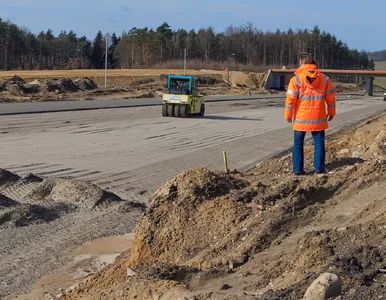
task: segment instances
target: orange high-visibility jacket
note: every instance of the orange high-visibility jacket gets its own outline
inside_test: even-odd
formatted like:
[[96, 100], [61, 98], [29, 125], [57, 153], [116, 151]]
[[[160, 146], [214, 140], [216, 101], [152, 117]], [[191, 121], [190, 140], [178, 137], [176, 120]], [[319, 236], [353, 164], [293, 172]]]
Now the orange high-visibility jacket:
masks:
[[291, 79], [288, 87], [285, 105], [285, 119], [293, 119], [293, 130], [300, 131], [320, 131], [328, 128], [327, 116], [335, 116], [336, 112], [335, 104], [335, 95], [336, 93], [329, 77], [319, 72], [314, 64], [307, 64], [302, 66], [295, 72], [295, 76]]

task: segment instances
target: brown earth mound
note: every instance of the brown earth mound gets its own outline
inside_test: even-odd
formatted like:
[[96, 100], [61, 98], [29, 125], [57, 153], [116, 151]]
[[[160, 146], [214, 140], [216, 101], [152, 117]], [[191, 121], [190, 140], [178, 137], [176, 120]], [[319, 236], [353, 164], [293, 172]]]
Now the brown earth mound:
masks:
[[8, 84], [6, 88], [9, 93], [14, 96], [20, 96], [26, 94], [35, 94], [39, 92], [39, 90], [37, 86], [26, 84]]
[[[192, 263], [186, 265], [195, 267], [205, 262], [202, 259], [195, 263], [194, 257], [210, 246], [212, 242], [207, 236], [213, 236], [219, 240], [223, 240], [224, 234], [230, 230], [236, 222], [244, 218], [247, 212], [243, 204], [232, 198], [232, 195], [224, 196], [234, 190], [241, 190], [247, 183], [233, 175], [212, 172], [206, 169], [195, 169], [181, 174], [156, 192], [151, 203], [150, 213], [146, 213], [137, 227], [137, 231], [141, 239], [135, 239], [133, 243], [133, 249], [130, 264], [135, 265], [142, 263], [151, 264], [155, 262], [160, 263], [170, 263], [178, 265], [192, 259]], [[158, 233], [153, 232], [152, 228], [163, 228]], [[151, 244], [143, 243], [144, 240], [151, 240]], [[166, 245], [169, 251], [164, 251]], [[208, 231], [209, 227], [213, 229]]]
[[[96, 94], [90, 94], [90, 91], [97, 90], [99, 85], [95, 82], [102, 83], [101, 78], [93, 77], [94, 80], [89, 77], [82, 77], [72, 81], [69, 77], [55, 78], [46, 78], [40, 77], [28, 83], [22, 78], [17, 75], [6, 81], [0, 81], [0, 91], [2, 95], [0, 102], [13, 102], [55, 100], [70, 100], [73, 98], [66, 94], [77, 93], [75, 99], [89, 99], [94, 96], [102, 96], [104, 100], [108, 95], [112, 95], [106, 99], [112, 98], [121, 99], [117, 93], [125, 93], [128, 98], [139, 98], [159, 96], [156, 91], [164, 91], [167, 75], [162, 74], [155, 76], [141, 76], [113, 77], [109, 78], [109, 86], [116, 88], [108, 90], [103, 90]], [[262, 79], [266, 74], [260, 73], [236, 72], [231, 73], [231, 82], [234, 88], [233, 90], [228, 89], [224, 89], [228, 82], [227, 72], [216, 72], [213, 74], [202, 74], [196, 75], [200, 89], [205, 88], [206, 95], [234, 94], [244, 93], [245, 89], [254, 91], [256, 93], [263, 93], [260, 89]], [[124, 95], [120, 97], [126, 98]]]
[[28, 83], [18, 76], [16, 75], [7, 81], [0, 81], [0, 92], [6, 91], [10, 94], [14, 96], [18, 96], [36, 94], [43, 93], [71, 93], [81, 91], [86, 91], [98, 89], [98, 85], [91, 79], [87, 77], [79, 78], [73, 81], [69, 78], [49, 79], [37, 79], [32, 81]]
[[74, 83], [71, 79], [67, 78], [61, 78], [59, 79], [45, 80], [41, 87], [41, 92], [53, 92], [58, 91], [62, 93], [71, 92], [75, 92], [79, 90], [78, 86], [74, 84]]
[[[380, 187], [386, 188], [385, 125], [374, 128], [369, 123], [345, 135], [337, 134], [330, 137], [327, 149], [327, 167], [330, 172], [326, 175], [315, 175], [310, 172], [306, 176], [296, 177], [290, 174], [291, 158], [286, 156], [265, 161], [247, 174], [214, 172], [204, 169], [196, 169], [182, 173], [155, 193], [149, 207], [136, 227], [133, 248], [127, 255], [67, 296], [70, 300], [85, 294], [92, 299], [98, 299], [101, 295], [117, 299], [135, 299], [138, 295], [138, 287], [148, 286], [143, 299], [170, 299], [171, 286], [178, 287], [179, 296], [185, 296], [189, 299], [292, 299], [300, 299], [312, 281], [322, 272], [331, 272], [341, 276], [343, 283], [344, 299], [356, 299], [364, 295], [381, 295], [379, 282], [383, 282], [386, 265], [385, 241], [386, 211], [386, 198]], [[306, 152], [306, 169], [312, 170], [312, 147], [307, 147]], [[353, 292], [353, 285], [359, 288]]]
[[198, 84], [202, 86], [208, 86], [219, 85], [219, 84], [224, 82], [220, 76], [216, 76], [212, 75], [213, 76], [197, 76]]
[[19, 76], [18, 75], [14, 75], [14, 76], [10, 78], [8, 82], [12, 84], [24, 84], [27, 82]]
[[81, 90], [85, 91], [90, 90], [94, 90], [98, 88], [98, 85], [91, 79], [87, 77], [82, 77], [84, 78], [79, 78], [75, 80], [74, 79], [74, 84]]
[[80, 208], [91, 209], [101, 206], [107, 205], [110, 203], [122, 201], [117, 195], [106, 191], [91, 183], [67, 179], [55, 178], [46, 179], [24, 197], [27, 201], [32, 201], [36, 203], [49, 203], [53, 202], [62, 203], [68, 203]]
[[6, 90], [7, 82], [7, 81], [0, 78], [0, 92], [2, 92]]
[[54, 220], [77, 209], [86, 209], [90, 210], [99, 207], [106, 207], [113, 203], [122, 203], [125, 207], [120, 210], [128, 212], [143, 207], [136, 203], [129, 201], [125, 202], [116, 195], [106, 191], [91, 183], [68, 179], [54, 178], [43, 179], [33, 174], [29, 173], [21, 177], [6, 170], [0, 168], [0, 228], [22, 227], [37, 224], [49, 222]]
[[39, 90], [37, 86], [26, 83], [26, 81], [17, 75], [14, 75], [13, 77], [6, 82], [4, 86], [4, 90], [7, 90], [11, 95], [18, 96], [25, 94], [34, 94], [39, 92]]
[[[232, 87], [249, 88], [260, 88], [266, 76], [264, 73], [243, 72], [239, 72], [233, 71], [229, 73], [229, 80]], [[228, 82], [228, 77], [227, 73], [224, 73], [224, 81]]]

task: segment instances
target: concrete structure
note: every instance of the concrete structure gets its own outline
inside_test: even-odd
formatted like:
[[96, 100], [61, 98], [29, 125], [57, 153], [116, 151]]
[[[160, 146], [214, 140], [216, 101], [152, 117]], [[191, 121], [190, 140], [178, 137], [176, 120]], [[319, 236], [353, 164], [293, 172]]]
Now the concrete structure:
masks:
[[[338, 70], [324, 69], [320, 69], [321, 72], [333, 78], [336, 77], [355, 77], [357, 83], [361, 82], [364, 78], [365, 82], [366, 95], [373, 96], [373, 81], [375, 77], [386, 77], [386, 71], [374, 71], [352, 70]], [[264, 82], [262, 87], [266, 89], [286, 90], [290, 79], [294, 76], [295, 69], [270, 69]]]

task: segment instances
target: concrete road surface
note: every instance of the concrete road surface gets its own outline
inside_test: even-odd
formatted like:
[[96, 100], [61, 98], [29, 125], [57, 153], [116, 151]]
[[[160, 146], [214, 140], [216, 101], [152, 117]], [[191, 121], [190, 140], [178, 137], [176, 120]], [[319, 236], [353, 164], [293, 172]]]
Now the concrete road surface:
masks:
[[[0, 104], [0, 115], [26, 114], [33, 113], [56, 112], [86, 110], [108, 109], [115, 108], [140, 107], [143, 106], [153, 106], [162, 104], [160, 98], [142, 98], [138, 99], [105, 100], [64, 101], [52, 101], [44, 102], [22, 103], [8, 103]], [[253, 96], [217, 96], [205, 97], [205, 102], [233, 101], [240, 100], [274, 99], [282, 98], [282, 95], [255, 95]]]
[[[112, 191], [127, 199], [135, 198], [146, 202], [152, 192], [168, 180], [182, 171], [194, 167], [222, 168], [222, 151], [226, 150], [228, 154], [229, 167], [245, 170], [273, 154], [289, 148], [292, 144], [292, 128], [283, 118], [283, 109], [284, 97], [242, 101], [216, 102], [207, 104], [207, 116], [200, 118], [191, 118], [185, 119], [160, 117], [160, 106], [81, 111], [61, 112], [46, 114], [28, 114], [0, 117], [0, 167], [22, 174], [30, 172], [43, 176], [69, 177], [92, 181], [104, 188]], [[330, 123], [331, 129], [337, 129], [385, 111], [386, 104], [381, 97], [357, 97], [344, 95], [338, 97], [337, 108], [338, 116]]]

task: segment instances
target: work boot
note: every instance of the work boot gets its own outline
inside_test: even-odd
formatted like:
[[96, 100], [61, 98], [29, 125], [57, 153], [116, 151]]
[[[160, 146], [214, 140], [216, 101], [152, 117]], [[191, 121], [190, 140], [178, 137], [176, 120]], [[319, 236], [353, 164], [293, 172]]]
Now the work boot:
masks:
[[303, 171], [301, 172], [294, 172], [293, 174], [296, 176], [300, 176], [305, 175], [305, 172]]

